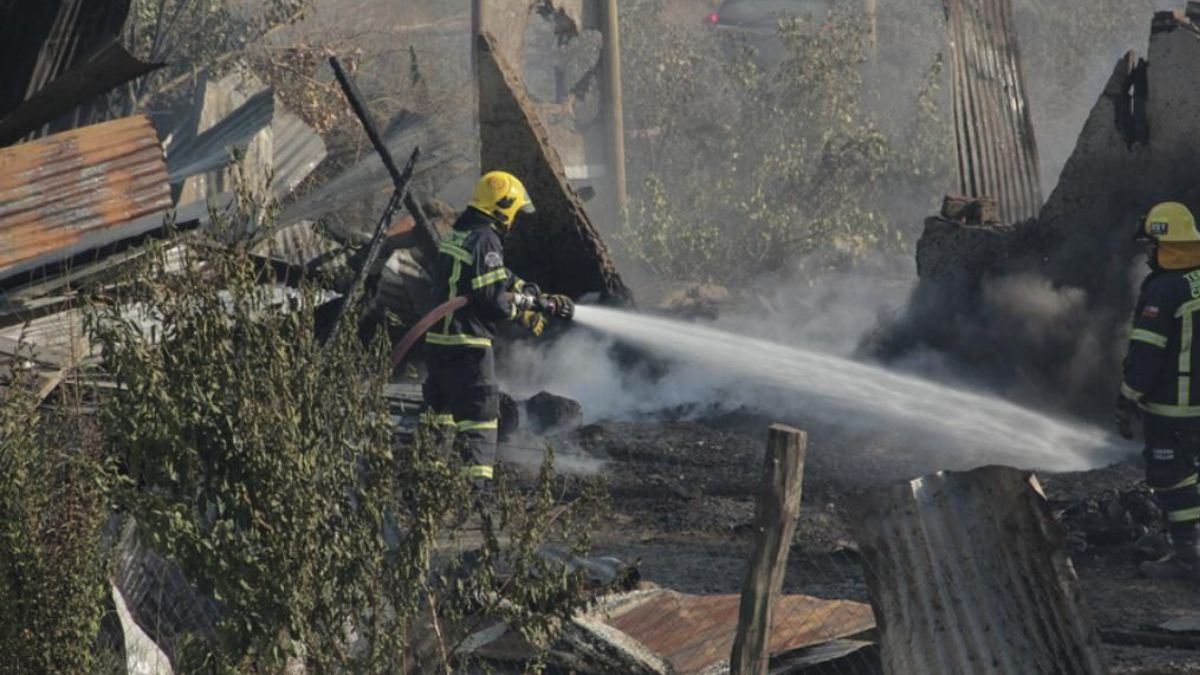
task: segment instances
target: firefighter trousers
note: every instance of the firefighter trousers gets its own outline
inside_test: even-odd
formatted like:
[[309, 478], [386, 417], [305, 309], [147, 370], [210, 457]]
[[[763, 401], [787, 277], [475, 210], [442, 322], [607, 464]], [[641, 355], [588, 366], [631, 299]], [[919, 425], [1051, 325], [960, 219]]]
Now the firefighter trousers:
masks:
[[1200, 432], [1175, 428], [1169, 423], [1153, 417], [1148, 417], [1145, 426], [1146, 447], [1144, 453], [1147, 483], [1167, 517], [1168, 527], [1173, 536], [1185, 536], [1193, 531], [1200, 519], [1200, 476], [1198, 476], [1197, 459], [1200, 454]]
[[491, 348], [463, 347], [452, 347], [428, 345], [426, 350], [428, 374], [423, 388], [424, 399], [434, 414], [434, 420], [446, 438], [453, 438], [453, 445], [459, 452], [469, 479], [490, 480], [493, 476], [493, 467], [497, 450], [499, 406], [499, 390], [495, 380], [494, 354]]

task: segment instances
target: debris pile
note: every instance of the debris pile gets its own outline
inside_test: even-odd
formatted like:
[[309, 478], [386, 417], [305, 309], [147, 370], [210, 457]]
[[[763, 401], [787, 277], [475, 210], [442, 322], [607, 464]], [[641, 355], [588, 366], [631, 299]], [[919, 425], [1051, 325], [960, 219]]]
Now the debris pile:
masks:
[[[129, 4], [16, 1], [2, 13], [23, 18], [0, 26], [0, 37], [9, 49], [0, 77], [0, 350], [0, 372], [34, 371], [42, 401], [68, 380], [111, 386], [93, 367], [98, 359], [85, 334], [80, 298], [115, 281], [156, 242], [164, 243], [169, 261], [181, 263], [189, 252], [236, 244], [271, 267], [280, 290], [303, 279], [322, 279], [331, 305], [364, 280], [368, 320], [401, 331], [433, 307], [429, 271], [438, 241], [457, 217], [457, 208], [410, 193], [403, 199], [404, 213], [385, 225], [384, 242], [373, 262], [367, 253], [372, 233], [328, 226], [321, 218], [371, 197], [393, 183], [379, 156], [371, 154], [313, 184], [312, 174], [327, 158], [326, 142], [243, 65], [218, 79], [199, 72], [191, 108], [175, 118], [131, 115], [119, 106], [95, 104], [97, 96], [161, 66], [138, 60], [119, 43]], [[523, 275], [559, 292], [626, 303], [630, 296], [525, 95], [519, 77], [497, 62], [480, 84], [500, 118], [488, 117], [484, 134], [485, 170], [501, 156], [507, 170], [523, 174], [540, 211], [529, 230], [543, 230], [548, 236], [515, 238], [510, 263]], [[112, 594], [122, 613], [159, 645], [171, 645], [181, 633], [211, 629], [220, 607], [191, 587], [176, 567], [141, 544], [131, 523], [113, 541], [120, 557]], [[431, 118], [405, 112], [386, 124], [381, 141], [397, 156], [421, 148], [416, 185], [425, 186], [434, 172], [471, 171], [443, 142]], [[545, 396], [528, 408], [542, 429], [578, 426], [582, 412], [576, 402]], [[422, 396], [412, 382], [395, 382], [386, 391], [398, 435], [411, 431]], [[511, 132], [529, 143], [501, 144], [495, 138]], [[506, 421], [517, 424], [517, 404], [508, 400]], [[567, 8], [557, 16], [578, 20], [579, 7]]]
[[1123, 329], [1133, 302], [1136, 248], [1131, 236], [1136, 222], [1156, 203], [1175, 200], [1200, 210], [1200, 191], [1189, 170], [1200, 150], [1200, 28], [1181, 12], [1161, 12], [1154, 15], [1146, 60], [1131, 52], [1120, 59], [1085, 124], [1056, 187], [1034, 219], [994, 223], [987, 217], [957, 218], [953, 207], [926, 221], [917, 254], [920, 281], [905, 316], [892, 324], [877, 349], [885, 358], [899, 358], [927, 348], [949, 356], [956, 363], [1004, 388], [1034, 397], [1039, 392], [1056, 392], [1050, 403], [1087, 415], [1107, 411], [1118, 385], [1116, 362], [1124, 347]]
[[1067, 530], [1067, 548], [1076, 554], [1099, 549], [1133, 545], [1139, 556], [1145, 558], [1155, 558], [1164, 553], [1162, 545], [1166, 543], [1162, 532], [1163, 514], [1148, 488], [1141, 486], [1131, 489], [1106, 491], [1056, 509], [1056, 515]]
[[[737, 623], [739, 595], [697, 596], [651, 586], [601, 599], [593, 610], [575, 616], [550, 652], [550, 663], [573, 672], [593, 674], [624, 673], [647, 675], [695, 675], [727, 671]], [[829, 672], [864, 672], [847, 668], [867, 658], [873, 643], [863, 638], [871, 633], [875, 626], [869, 606], [858, 602], [827, 600], [799, 595], [780, 596], [769, 647], [774, 674], [799, 673], [816, 666], [825, 666]], [[473, 654], [495, 662], [521, 662], [535, 651], [518, 636], [502, 626], [490, 625], [466, 641], [474, 645]]]

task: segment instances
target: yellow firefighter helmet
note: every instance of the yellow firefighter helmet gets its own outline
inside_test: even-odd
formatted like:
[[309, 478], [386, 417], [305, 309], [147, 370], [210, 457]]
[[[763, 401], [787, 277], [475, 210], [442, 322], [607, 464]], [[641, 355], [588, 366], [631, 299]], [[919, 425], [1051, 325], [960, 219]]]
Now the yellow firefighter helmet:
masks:
[[535, 210], [524, 185], [512, 174], [501, 171], [492, 171], [484, 175], [477, 184], [470, 206], [488, 215], [505, 228], [510, 227], [518, 212], [531, 213]]
[[1200, 233], [1197, 229], [1195, 217], [1191, 211], [1183, 204], [1176, 202], [1164, 202], [1154, 206], [1143, 222], [1138, 238], [1152, 239], [1161, 243], [1177, 243], [1200, 242]]

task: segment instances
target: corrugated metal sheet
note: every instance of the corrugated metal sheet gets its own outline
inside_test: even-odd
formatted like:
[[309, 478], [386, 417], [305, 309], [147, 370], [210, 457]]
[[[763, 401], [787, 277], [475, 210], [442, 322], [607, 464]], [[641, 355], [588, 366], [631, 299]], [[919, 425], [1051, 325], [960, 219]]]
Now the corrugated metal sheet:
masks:
[[217, 81], [207, 81], [199, 92], [193, 112], [174, 134], [168, 151], [171, 179], [174, 184], [188, 179], [181, 194], [183, 199], [198, 199], [229, 188], [229, 179], [224, 170], [231, 158], [230, 147], [246, 151], [242, 164], [251, 183], [258, 189], [268, 173], [271, 177], [270, 194], [279, 200], [291, 193], [325, 158], [327, 149], [323, 139], [297, 116], [287, 110], [275, 100], [273, 92], [250, 74], [235, 72]]
[[121, 44], [111, 43], [74, 68], [34, 94], [26, 101], [0, 120], [0, 145], [12, 143], [84, 103], [130, 80], [137, 78], [165, 65], [144, 62], [131, 55]]
[[113, 580], [127, 602], [134, 619], [155, 643], [164, 647], [172, 647], [180, 635], [192, 632], [204, 633], [210, 631], [220, 618], [221, 610], [219, 604], [200, 593], [185, 577], [178, 565], [159, 556], [137, 532], [137, 524], [129, 518], [123, 525], [119, 542]]
[[129, 8], [129, 0], [102, 2], [83, 0], [2, 0], [0, 4], [0, 61], [5, 65], [0, 71], [0, 116], [4, 116], [41, 89], [115, 39], [125, 22]]
[[870, 592], [881, 634], [882, 659], [888, 674], [1094, 674], [1106, 672], [1100, 660], [1098, 636], [1082, 597], [1074, 570], [1063, 548], [1063, 534], [1051, 515], [1034, 475], [1005, 467], [991, 467], [964, 473], [942, 473], [865, 495], [851, 502], [850, 520], [864, 558]]
[[[39, 363], [68, 366], [88, 356], [90, 350], [83, 324], [83, 312], [77, 309], [69, 309], [61, 312], [33, 318], [26, 321], [0, 328], [0, 356], [33, 356]], [[18, 343], [24, 346], [23, 350], [13, 349]]]
[[[192, 114], [183, 122], [179, 131], [173, 134], [172, 146], [183, 147], [210, 130], [218, 128], [223, 121], [267, 89], [257, 77], [243, 70], [236, 70], [217, 80], [205, 80], [197, 90]], [[270, 134], [261, 132], [253, 135], [242, 149], [241, 164], [244, 180], [239, 187], [230, 168], [222, 166], [209, 172], [187, 178], [177, 190], [177, 202], [202, 201], [212, 195], [233, 191], [237, 188], [246, 189], [259, 200], [269, 197], [266, 182], [273, 161]], [[241, 234], [245, 234], [258, 225], [252, 222]], [[169, 154], [174, 152], [174, 147], [168, 147]]]
[[257, 242], [250, 250], [253, 254], [280, 260], [298, 268], [306, 268], [321, 260], [327, 259], [343, 250], [342, 246], [325, 236], [310, 221], [302, 221], [292, 225], [276, 229], [270, 235]]
[[5, 65], [0, 71], [0, 119], [5, 118], [5, 142], [36, 129], [36, 135], [45, 135], [106, 119], [111, 116], [106, 107], [90, 103], [94, 97], [157, 66], [135, 60], [117, 44], [128, 13], [129, 0], [98, 2], [84, 0], [5, 0], [0, 3], [0, 61]]
[[59, 134], [36, 142], [0, 150], [0, 275], [17, 264], [66, 248], [91, 235], [152, 214], [163, 212], [171, 206], [165, 163], [155, 130], [147, 117], [137, 116]]
[[275, 111], [274, 90], [265, 89], [253, 95], [235, 110], [199, 135], [190, 137], [179, 143], [172, 144], [168, 153], [168, 171], [171, 183], [177, 183], [189, 177], [222, 168], [230, 162], [234, 150], [244, 150], [253, 138], [271, 124]]
[[325, 158], [327, 154], [327, 147], [322, 138], [296, 115], [278, 105], [272, 127], [274, 172], [272, 188], [276, 197], [281, 198], [289, 194], [298, 187], [303, 180], [308, 177]]
[[944, 0], [951, 41], [952, 84], [961, 194], [973, 197], [988, 196], [998, 201], [1002, 221], [1012, 223], [1035, 217], [1042, 203], [1037, 147], [1021, 69], [1019, 48], [1013, 20], [1011, 0]]
[[83, 323], [83, 312], [77, 309], [68, 309], [55, 313], [35, 317], [23, 322], [0, 328], [0, 369], [19, 367], [31, 370], [36, 374], [39, 399], [45, 399], [77, 365], [91, 355], [91, 346], [87, 338]]
[[[740, 595], [695, 596], [664, 589], [647, 592], [632, 593], [619, 603], [602, 606], [597, 612], [605, 624], [627, 635], [667, 661], [675, 673], [704, 673], [722, 666], [727, 670], [739, 613]], [[822, 599], [799, 595], [786, 595], [779, 598], [775, 608], [769, 648], [771, 654], [776, 655], [862, 634], [875, 628], [871, 608], [863, 603]]]
[[[321, 216], [367, 200], [378, 193], [392, 191], [392, 181], [378, 154], [370, 152], [361, 161], [285, 208], [279, 218], [280, 225], [292, 224], [301, 220], [314, 220]], [[394, 120], [383, 133], [387, 146], [396, 157], [406, 157], [415, 146], [421, 148], [421, 161], [415, 172], [416, 179], [444, 169], [456, 159], [451, 155], [449, 147], [435, 127], [431, 118], [408, 113]]]
[[[68, 286], [76, 287], [96, 277], [107, 273], [142, 254], [142, 250], [125, 250], [123, 243], [161, 230], [167, 225], [166, 214], [158, 212], [119, 225], [87, 234], [71, 244], [4, 269], [0, 273], [4, 288], [0, 298], [0, 313], [4, 312], [4, 301], [24, 300]], [[173, 225], [181, 230], [207, 224], [212, 213], [226, 213], [234, 198], [225, 193], [205, 202], [194, 202], [177, 207], [172, 214]], [[80, 262], [75, 257], [86, 253], [90, 259], [64, 269], [46, 269], [61, 261]]]

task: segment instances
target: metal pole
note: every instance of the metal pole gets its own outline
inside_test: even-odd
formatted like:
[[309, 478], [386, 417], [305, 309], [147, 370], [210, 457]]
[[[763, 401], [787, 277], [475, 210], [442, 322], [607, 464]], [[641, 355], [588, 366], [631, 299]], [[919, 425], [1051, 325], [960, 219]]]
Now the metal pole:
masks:
[[614, 200], [619, 219], [624, 219], [627, 206], [627, 196], [624, 133], [620, 44], [617, 0], [597, 0], [601, 5], [603, 33], [602, 67], [603, 73], [603, 97], [604, 109], [608, 117], [609, 148], [607, 159], [614, 192]]
[[482, 30], [484, 25], [484, 14], [485, 0], [472, 0], [471, 7], [471, 32], [470, 36], [471, 62], [472, 77], [477, 79], [478, 73], [478, 46], [477, 48], [478, 37]]
[[877, 0], [865, 0], [865, 11], [868, 22], [868, 54], [872, 63], [877, 62], [878, 56], [878, 38], [877, 15]]

